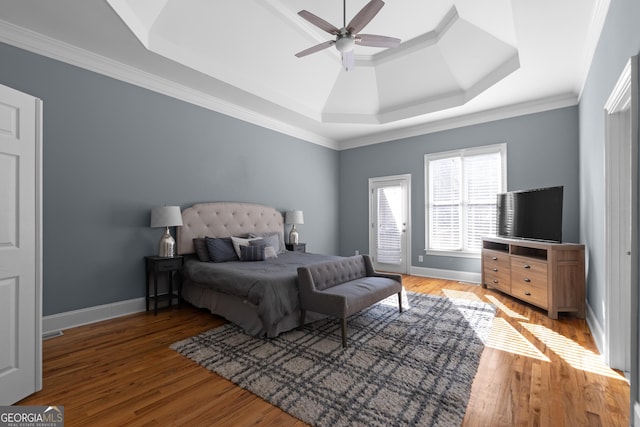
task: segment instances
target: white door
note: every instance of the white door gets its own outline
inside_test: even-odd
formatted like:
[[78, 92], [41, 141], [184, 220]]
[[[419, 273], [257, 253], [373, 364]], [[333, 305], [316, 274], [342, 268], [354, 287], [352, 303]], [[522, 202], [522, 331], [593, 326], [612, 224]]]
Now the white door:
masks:
[[607, 286], [605, 314], [605, 359], [612, 368], [630, 372], [632, 351], [631, 347], [632, 307], [632, 287], [637, 278], [632, 263], [635, 242], [633, 237], [637, 232], [637, 213], [634, 207], [637, 200], [635, 196], [637, 189], [637, 134], [635, 130], [634, 117], [637, 113], [632, 106], [635, 100], [634, 89], [635, 60], [631, 60], [628, 64], [605, 107], [606, 136], [605, 141], [605, 187], [606, 203], [605, 212], [606, 264]]
[[35, 98], [4, 86], [0, 85], [0, 390], [0, 405], [10, 405], [42, 388], [41, 323], [41, 176], [41, 102]]
[[401, 273], [408, 273], [409, 262], [410, 232], [409, 214], [410, 210], [410, 175], [395, 176], [378, 178], [370, 178], [369, 183], [370, 207], [369, 217], [370, 221], [369, 252], [373, 259], [374, 266], [377, 270]]

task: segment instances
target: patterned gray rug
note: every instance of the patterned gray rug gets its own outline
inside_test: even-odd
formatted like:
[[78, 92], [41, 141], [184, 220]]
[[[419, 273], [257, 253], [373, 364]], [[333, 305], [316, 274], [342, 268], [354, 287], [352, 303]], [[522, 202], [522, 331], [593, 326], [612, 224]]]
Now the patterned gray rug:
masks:
[[290, 331], [274, 339], [258, 338], [246, 335], [236, 326], [228, 324], [174, 344], [170, 347], [208, 369], [235, 383], [303, 421], [314, 426], [398, 426], [405, 425], [436, 426], [458, 426], [463, 420], [473, 381], [495, 312], [494, 306], [480, 302], [461, 299], [451, 299], [407, 292], [411, 308], [400, 314], [397, 308], [397, 296], [392, 297], [350, 318], [348, 322], [348, 348], [342, 349], [339, 321], [327, 319], [306, 326], [303, 331]]

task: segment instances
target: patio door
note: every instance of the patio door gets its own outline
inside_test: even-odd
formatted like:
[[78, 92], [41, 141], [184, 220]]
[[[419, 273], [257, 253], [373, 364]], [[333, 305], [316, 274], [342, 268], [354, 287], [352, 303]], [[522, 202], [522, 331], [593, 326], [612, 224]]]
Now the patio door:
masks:
[[410, 224], [409, 220], [410, 206], [410, 175], [393, 176], [374, 178], [369, 179], [369, 216], [370, 220], [369, 243], [369, 252], [373, 259], [374, 266], [377, 270], [409, 274], [410, 258]]

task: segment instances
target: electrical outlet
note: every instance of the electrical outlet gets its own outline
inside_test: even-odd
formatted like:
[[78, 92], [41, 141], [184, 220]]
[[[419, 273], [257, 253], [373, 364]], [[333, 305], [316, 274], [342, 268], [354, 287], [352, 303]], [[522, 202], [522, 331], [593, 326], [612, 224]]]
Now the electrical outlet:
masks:
[[359, 255], [360, 255], [360, 254], [359, 250], [355, 250], [355, 254], [356, 256]]
[[423, 260], [423, 255], [419, 255], [418, 257], [418, 261], [421, 262], [423, 262], [424, 258]]

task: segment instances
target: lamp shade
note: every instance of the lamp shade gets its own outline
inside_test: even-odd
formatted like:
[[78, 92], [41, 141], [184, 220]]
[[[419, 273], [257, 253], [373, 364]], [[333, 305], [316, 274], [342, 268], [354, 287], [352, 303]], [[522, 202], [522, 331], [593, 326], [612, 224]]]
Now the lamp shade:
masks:
[[164, 227], [182, 226], [183, 225], [180, 208], [179, 206], [164, 206], [162, 207], [153, 208], [151, 212], [151, 228]]
[[285, 223], [290, 224], [304, 224], [303, 215], [303, 211], [299, 210], [294, 210], [292, 211], [288, 211], [286, 212]]

